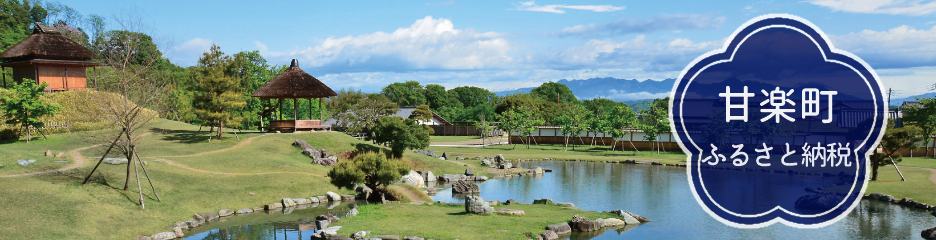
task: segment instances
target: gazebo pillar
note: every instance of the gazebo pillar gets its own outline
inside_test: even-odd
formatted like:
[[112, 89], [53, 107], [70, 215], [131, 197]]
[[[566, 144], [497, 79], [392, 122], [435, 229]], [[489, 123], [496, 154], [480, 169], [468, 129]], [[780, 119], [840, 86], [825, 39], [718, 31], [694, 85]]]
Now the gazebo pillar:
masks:
[[293, 106], [294, 112], [294, 119], [292, 120], [296, 121], [298, 120], [298, 116], [297, 111], [298, 107], [298, 103], [296, 98], [293, 98], [294, 102], [294, 108]]

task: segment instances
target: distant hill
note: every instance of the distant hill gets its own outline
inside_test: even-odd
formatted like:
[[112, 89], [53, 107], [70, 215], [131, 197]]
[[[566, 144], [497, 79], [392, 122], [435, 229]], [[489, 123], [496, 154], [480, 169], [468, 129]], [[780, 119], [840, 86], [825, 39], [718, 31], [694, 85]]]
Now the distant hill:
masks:
[[[675, 79], [666, 79], [661, 81], [653, 80], [647, 80], [639, 81], [635, 79], [599, 78], [592, 78], [584, 80], [568, 80], [564, 79], [557, 81], [568, 86], [579, 100], [599, 98], [605, 98], [616, 101], [623, 102], [635, 102], [641, 100], [661, 98], [667, 97], [675, 82]], [[519, 92], [529, 92], [534, 88], [521, 88], [519, 89], [495, 92], [499, 96], [504, 96]]]
[[890, 105], [893, 106], [899, 106], [905, 101], [916, 101], [915, 97], [936, 98], [936, 93], [926, 93], [924, 94], [918, 95], [902, 98], [891, 99], [891, 101]]

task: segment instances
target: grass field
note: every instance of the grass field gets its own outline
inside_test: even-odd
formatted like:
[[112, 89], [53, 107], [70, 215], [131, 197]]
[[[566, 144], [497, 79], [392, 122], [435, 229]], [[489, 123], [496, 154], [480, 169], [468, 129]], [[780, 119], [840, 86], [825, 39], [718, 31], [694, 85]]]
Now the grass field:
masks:
[[354, 217], [341, 219], [339, 235], [347, 236], [359, 231], [371, 231], [371, 235], [386, 235], [417, 236], [429, 239], [527, 239], [521, 233], [528, 232], [536, 235], [542, 233], [547, 225], [557, 223], [570, 221], [573, 215], [587, 216], [591, 219], [600, 218], [612, 218], [615, 214], [593, 212], [578, 210], [552, 205], [496, 205], [494, 209], [519, 209], [525, 212], [525, 216], [487, 215], [466, 214], [464, 205], [435, 204], [431, 205], [388, 204], [386, 205], [365, 205], [359, 207], [359, 215]]
[[[278, 202], [285, 197], [297, 198], [323, 195], [327, 190], [349, 195], [351, 191], [334, 187], [324, 175], [331, 168], [310, 164], [311, 160], [290, 144], [298, 138], [335, 154], [360, 149], [376, 150], [380, 147], [336, 132], [325, 132], [288, 134], [241, 133], [238, 141], [233, 134], [226, 134], [224, 139], [208, 141], [208, 131], [197, 132], [198, 126], [163, 120], [150, 124], [153, 132], [138, 139], [138, 149], [162, 201], [157, 201], [144, 178], [143, 185], [146, 209], [140, 209], [138, 202], [139, 194], [135, 180], [131, 178], [130, 191], [123, 191], [127, 165], [102, 164], [87, 186], [80, 183], [96, 162], [91, 159], [102, 155], [105, 146], [80, 151], [89, 161], [85, 166], [74, 170], [28, 177], [0, 178], [0, 226], [0, 235], [5, 239], [125, 239], [169, 230], [165, 226], [190, 219], [194, 213], [215, 212], [224, 208], [234, 209], [259, 207], [264, 204]], [[53, 169], [70, 163], [54, 163], [55, 159], [42, 156], [47, 149], [56, 153], [107, 142], [107, 131], [54, 134], [47, 140], [0, 144], [0, 175], [7, 175]], [[403, 155], [420, 170], [430, 170], [438, 174], [464, 172], [464, 166], [409, 152]], [[16, 159], [37, 159], [36, 164], [24, 167], [15, 164]], [[472, 169], [483, 174], [483, 169]]]

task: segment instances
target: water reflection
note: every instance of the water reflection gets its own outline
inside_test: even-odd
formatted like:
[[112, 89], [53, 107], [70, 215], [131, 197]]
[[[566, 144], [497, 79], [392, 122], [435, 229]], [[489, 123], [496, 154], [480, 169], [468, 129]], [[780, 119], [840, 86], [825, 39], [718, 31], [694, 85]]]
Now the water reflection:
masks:
[[[666, 166], [578, 162], [530, 162], [527, 167], [541, 167], [555, 170], [538, 179], [522, 177], [494, 179], [478, 184], [481, 190], [480, 196], [487, 200], [501, 200], [514, 199], [520, 202], [530, 202], [539, 198], [551, 198], [556, 202], [571, 202], [584, 210], [603, 211], [622, 209], [650, 218], [653, 222], [643, 224], [624, 233], [619, 233], [613, 230], [603, 232], [596, 236], [585, 234], [573, 236], [569, 239], [619, 239], [627, 238], [646, 239], [790, 239], [800, 238], [849, 239], [920, 239], [919, 231], [936, 226], [936, 219], [926, 211], [873, 201], [862, 201], [854, 211], [835, 224], [819, 229], [798, 229], [779, 224], [760, 229], [735, 229], [718, 222], [701, 209], [689, 189], [685, 168]], [[438, 192], [432, 199], [447, 202], [464, 202], [464, 196], [453, 196], [449, 188]]]
[[[584, 210], [603, 211], [622, 209], [650, 218], [652, 222], [620, 229], [573, 234], [565, 239], [800, 239], [920, 239], [921, 230], [936, 226], [936, 219], [926, 211], [875, 201], [862, 200], [857, 208], [837, 223], [820, 229], [798, 229], [779, 224], [760, 229], [737, 229], [729, 227], [715, 220], [702, 210], [692, 195], [687, 182], [685, 168], [647, 165], [575, 162], [525, 162], [528, 168], [537, 166], [554, 170], [540, 177], [520, 177], [493, 179], [478, 184], [484, 199], [505, 201], [511, 199], [521, 202], [530, 202], [539, 198], [551, 198], [556, 202], [571, 202]], [[199, 228], [186, 234], [186, 239], [259, 239], [270, 240], [293, 239], [309, 239], [314, 232], [314, 217], [327, 212], [346, 213], [354, 203], [345, 202], [335, 206], [321, 206], [313, 208], [277, 211], [236, 216], [224, 222], [216, 222]], [[463, 202], [465, 195], [452, 195], [450, 184], [439, 182], [433, 186], [443, 188], [432, 199], [447, 202]]]

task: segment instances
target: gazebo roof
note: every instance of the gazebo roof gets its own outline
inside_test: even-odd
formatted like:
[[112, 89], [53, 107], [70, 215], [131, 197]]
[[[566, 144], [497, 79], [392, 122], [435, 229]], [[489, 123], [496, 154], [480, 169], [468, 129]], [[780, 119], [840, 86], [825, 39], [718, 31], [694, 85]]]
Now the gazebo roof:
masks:
[[250, 96], [270, 99], [268, 98], [321, 98], [337, 96], [337, 93], [320, 81], [307, 73], [298, 67], [298, 61], [293, 59], [290, 67], [286, 70], [259, 88]]
[[42, 26], [36, 23], [32, 34], [25, 39], [14, 45], [5, 51], [0, 55], [0, 59], [44, 59], [67, 60], [87, 60], [97, 58], [96, 54], [87, 48], [58, 32], [55, 28]]

